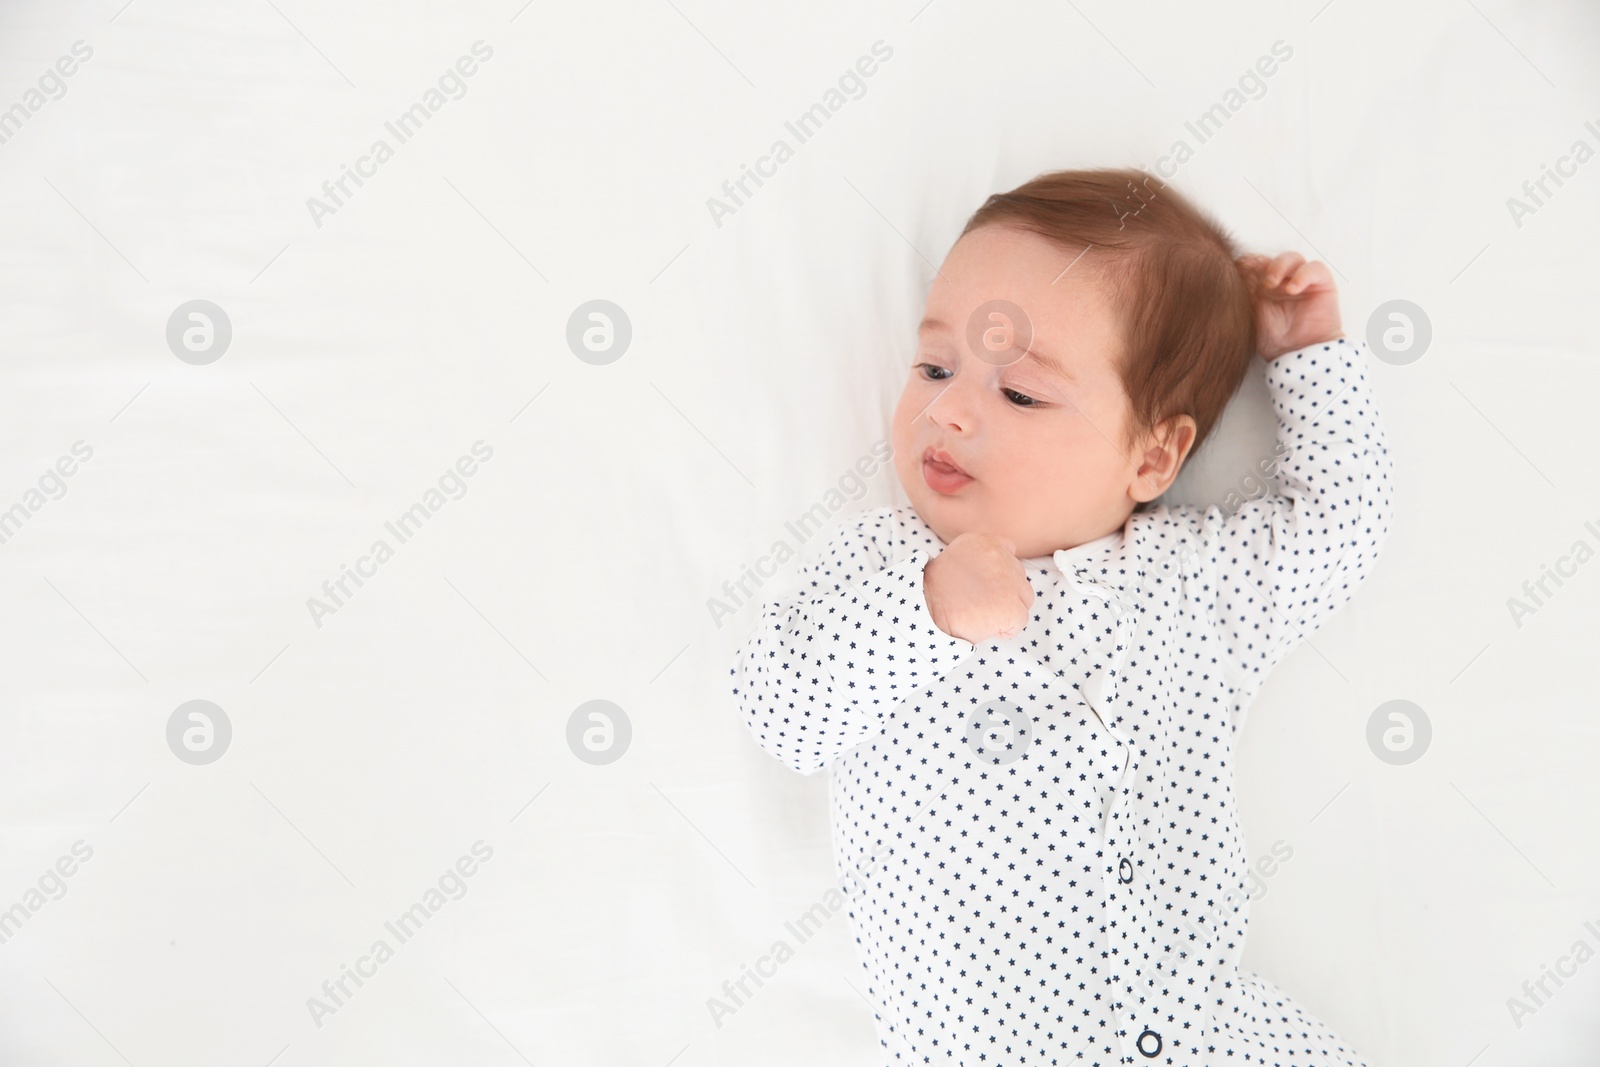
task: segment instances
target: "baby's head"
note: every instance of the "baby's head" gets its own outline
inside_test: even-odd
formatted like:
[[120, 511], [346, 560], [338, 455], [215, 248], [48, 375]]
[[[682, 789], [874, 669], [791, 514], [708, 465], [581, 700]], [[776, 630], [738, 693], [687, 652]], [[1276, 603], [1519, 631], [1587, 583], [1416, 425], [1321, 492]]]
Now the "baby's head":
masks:
[[[1229, 234], [1159, 179], [1136, 169], [1049, 172], [1005, 194], [992, 195], [968, 222], [931, 286], [910, 374], [892, 423], [896, 473], [919, 514], [945, 543], [973, 530], [1009, 538], [1022, 559], [1044, 556], [1115, 531], [1139, 505], [1161, 496], [1193, 449], [1206, 439], [1249, 368], [1256, 344], [1251, 288]], [[937, 450], [964, 475], [926, 461]]]

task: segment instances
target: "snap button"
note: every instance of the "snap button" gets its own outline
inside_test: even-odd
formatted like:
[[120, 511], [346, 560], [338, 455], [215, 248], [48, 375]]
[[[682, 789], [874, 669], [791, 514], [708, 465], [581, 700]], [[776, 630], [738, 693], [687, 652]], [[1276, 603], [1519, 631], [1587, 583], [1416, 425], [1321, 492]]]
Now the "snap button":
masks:
[[1119, 873], [1119, 883], [1126, 884], [1133, 882], [1134, 872], [1133, 864], [1128, 858], [1124, 857], [1119, 861], [1118, 869]]
[[[1154, 1057], [1160, 1053], [1162, 1046], [1162, 1040], [1159, 1034], [1148, 1027], [1141, 1032], [1136, 1041], [1136, 1046], [1141, 1055], [1147, 1058]], [[1147, 1050], [1145, 1046], [1146, 1037], [1154, 1038], [1154, 1048]]]

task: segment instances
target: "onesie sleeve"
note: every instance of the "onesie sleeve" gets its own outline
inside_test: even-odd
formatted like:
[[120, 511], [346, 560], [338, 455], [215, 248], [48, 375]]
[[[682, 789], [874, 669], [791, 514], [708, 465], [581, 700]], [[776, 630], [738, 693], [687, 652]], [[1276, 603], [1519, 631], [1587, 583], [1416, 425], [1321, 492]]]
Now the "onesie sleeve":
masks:
[[891, 509], [883, 508], [843, 522], [800, 568], [800, 593], [765, 603], [756, 632], [742, 647], [732, 670], [733, 692], [746, 723], [760, 747], [801, 774], [813, 774], [841, 754], [881, 732], [886, 713], [906, 699], [914, 688], [935, 682], [974, 651], [975, 645], [939, 631], [929, 614], [924, 596], [923, 568], [932, 556], [925, 548], [914, 549], [895, 562], [896, 529]]
[[1334, 610], [1348, 602], [1374, 565], [1392, 519], [1392, 462], [1367, 377], [1367, 345], [1359, 339], [1342, 338], [1284, 354], [1268, 363], [1265, 378], [1277, 417], [1279, 492], [1227, 507], [1178, 507], [1196, 550], [1199, 591], [1227, 663], [1253, 692], [1292, 648], [1320, 627]]

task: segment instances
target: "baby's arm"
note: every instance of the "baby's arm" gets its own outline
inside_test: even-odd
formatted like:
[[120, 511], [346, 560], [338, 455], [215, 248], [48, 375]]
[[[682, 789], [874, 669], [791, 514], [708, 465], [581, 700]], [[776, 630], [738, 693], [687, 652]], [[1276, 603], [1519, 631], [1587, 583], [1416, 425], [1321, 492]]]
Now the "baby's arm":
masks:
[[755, 635], [740, 649], [732, 688], [747, 725], [762, 748], [801, 774], [813, 774], [835, 757], [881, 731], [885, 714], [904, 700], [914, 688], [937, 680], [973, 652], [975, 645], [937, 630], [925, 602], [922, 573], [930, 553], [918, 548], [901, 561], [891, 563], [895, 529], [891, 509], [882, 508], [843, 521], [816, 555], [807, 559], [801, 568], [802, 592], [766, 603]]
[[1247, 502], [1230, 513], [1219, 507], [1177, 509], [1198, 546], [1200, 589], [1225, 656], [1252, 692], [1288, 651], [1352, 597], [1373, 566], [1393, 517], [1392, 462], [1367, 377], [1367, 345], [1341, 335], [1336, 298], [1325, 267], [1289, 255], [1263, 268], [1258, 349], [1269, 362], [1265, 377], [1277, 418], [1281, 492]]

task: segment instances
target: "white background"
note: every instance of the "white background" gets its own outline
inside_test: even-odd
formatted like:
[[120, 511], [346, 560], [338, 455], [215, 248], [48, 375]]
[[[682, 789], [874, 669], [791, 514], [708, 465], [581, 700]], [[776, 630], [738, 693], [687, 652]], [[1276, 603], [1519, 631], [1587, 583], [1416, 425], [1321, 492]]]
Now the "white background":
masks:
[[[15, 104], [78, 39], [95, 53], [1, 148], [0, 510], [18, 502], [78, 439], [94, 454], [0, 549], [4, 672], [0, 676], [0, 909], [16, 904], [78, 839], [94, 854], [0, 949], [0, 1062], [8, 1065], [877, 1064], [875, 1033], [842, 912], [721, 1028], [705, 1006], [830, 886], [825, 776], [799, 777], [757, 749], [737, 715], [727, 673], [760, 608], [715, 626], [706, 605], [886, 433], [932, 270], [981, 199], [1053, 167], [1154, 164], [1279, 39], [1294, 55], [1172, 179], [1254, 251], [1295, 249], [1336, 267], [1347, 331], [1391, 298], [1414, 300], [1432, 320], [1432, 347], [1412, 365], [1371, 364], [1397, 471], [1397, 520], [1377, 569], [1355, 600], [1277, 670], [1252, 708], [1238, 771], [1250, 854], [1294, 849], [1255, 907], [1244, 962], [1279, 983], [1377, 1064], [1413, 1067], [1592, 1064], [1600, 1039], [1600, 962], [1590, 961], [1518, 1028], [1505, 1002], [1600, 926], [1594, 673], [1600, 563], [1591, 561], [1519, 629], [1505, 602], [1600, 522], [1593, 435], [1600, 162], [1590, 162], [1517, 227], [1505, 202], [1600, 123], [1599, 16], [1585, 3], [1515, 5], [1506, 0], [1199, 5], [896, 3], [310, 3], [300, 0], [9, 2], [0, 11], [0, 109]], [[732, 217], [714, 224], [706, 203], [881, 38], [893, 58]], [[316, 626], [306, 604], [481, 439], [494, 457], [333, 616]], [[335, 1013], [316, 1025], [306, 1004], [481, 838], [494, 857]], [[320, 228], [306, 204], [481, 38], [494, 56]], [[1169, 499], [1215, 503], [1272, 436], [1259, 374]], [[1367, 718], [1392, 698], [1421, 705], [1435, 733], [1419, 762], [1391, 767], [1366, 746]], [[220, 304], [234, 329], [223, 359], [195, 367], [167, 349], [168, 316], [196, 297]], [[225, 708], [234, 738], [218, 762], [192, 767], [167, 748], [167, 718], [191, 698]], [[592, 698], [623, 707], [634, 734], [620, 761], [591, 767], [567, 748], [567, 719]], [[564, 341], [573, 309], [600, 297], [624, 308], [634, 336], [616, 363], [582, 363]], [[847, 510], [904, 502], [888, 469]]]

